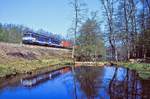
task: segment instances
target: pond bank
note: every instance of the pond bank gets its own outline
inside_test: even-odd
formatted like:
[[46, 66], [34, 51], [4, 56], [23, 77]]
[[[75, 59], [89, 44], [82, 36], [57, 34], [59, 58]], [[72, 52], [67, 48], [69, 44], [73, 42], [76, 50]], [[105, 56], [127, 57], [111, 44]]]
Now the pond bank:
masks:
[[114, 66], [120, 66], [128, 68], [132, 70], [138, 71], [137, 72], [142, 79], [150, 79], [150, 64], [146, 63], [138, 63], [124, 62], [107, 62], [103, 61], [105, 62], [76, 62], [75, 65], [78, 66], [102, 66], [107, 65], [111, 66], [109, 65]]
[[76, 67], [81, 66], [103, 66], [108, 62], [81, 62], [77, 61], [76, 63], [75, 61], [75, 66], [78, 66]]
[[142, 79], [150, 79], [150, 64], [146, 63], [137, 63], [123, 62], [118, 62], [116, 63], [118, 66], [122, 66], [130, 69], [133, 70], [137, 71], [139, 75]]
[[35, 71], [40, 70], [44, 68], [52, 67], [50, 68], [54, 69], [52, 70], [60, 68], [65, 65], [71, 64], [70, 60], [66, 60], [64, 59], [63, 61], [59, 59], [44, 59], [42, 60], [35, 60], [21, 61], [17, 61], [5, 64], [0, 64], [0, 78], [14, 76], [20, 74], [30, 74]]
[[[52, 70], [56, 69], [61, 68], [61, 67], [69, 64], [73, 64], [74, 63], [70, 60], [66, 59], [61, 60], [63, 59], [45, 59], [41, 60], [35, 60], [21, 61], [17, 61], [5, 64], [0, 64], [0, 78], [7, 77], [5, 78], [13, 76], [20, 74], [32, 74], [32, 72], [39, 70], [43, 70], [41, 69], [51, 67], [54, 69]], [[136, 70], [141, 78], [144, 79], [150, 79], [150, 64], [142, 63], [135, 63], [116, 62], [118, 63], [114, 63], [112, 64], [117, 64], [117, 66], [122, 66], [128, 68], [132, 70]], [[76, 67], [81, 66], [98, 66], [111, 65], [111, 63], [107, 62], [100, 62], [96, 63], [88, 62], [76, 62], [75, 65]], [[59, 64], [59, 68], [58, 66]]]

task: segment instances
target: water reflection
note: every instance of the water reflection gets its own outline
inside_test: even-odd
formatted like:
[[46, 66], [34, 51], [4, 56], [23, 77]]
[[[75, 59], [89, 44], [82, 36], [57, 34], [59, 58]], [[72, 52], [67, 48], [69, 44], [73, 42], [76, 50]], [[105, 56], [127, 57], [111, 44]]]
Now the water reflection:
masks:
[[[69, 68], [64, 68], [56, 71], [43, 73], [41, 74], [29, 76], [24, 78], [20, 77], [15, 81], [14, 77], [12, 81], [10, 80], [8, 81], [12, 83], [7, 83], [8, 86], [6, 86], [0, 89], [0, 99], [13, 99], [11, 98], [18, 99], [26, 99], [30, 98], [39, 99], [88, 99], [149, 99], [150, 95], [150, 80], [144, 80], [140, 79], [137, 73], [128, 69], [120, 67], [111, 66], [99, 67], [82, 66], [80, 67], [76, 67], [76, 68], [72, 70]], [[2, 85], [1, 82], [0, 85]]]
[[62, 74], [66, 72], [70, 71], [70, 68], [63, 68], [63, 69], [51, 72], [44, 73], [37, 75], [33, 76], [29, 77], [31, 76], [24, 78], [23, 78], [20, 80], [22, 85], [24, 86], [31, 87], [36, 85], [47, 80], [53, 79]]
[[116, 67], [115, 72], [113, 78], [111, 79], [109, 85], [109, 89], [110, 97], [113, 99], [122, 99], [120, 98], [129, 99], [127, 98], [132, 99], [141, 99], [141, 91], [142, 93], [140, 82], [138, 79], [138, 77], [136, 73], [137, 72], [131, 71], [128, 70], [130, 69], [125, 69], [124, 73], [124, 77], [122, 77], [121, 81], [118, 75], [121, 74], [118, 72], [122, 72], [117, 68]]
[[89, 99], [93, 99], [94, 97], [98, 97], [99, 95], [99, 90], [101, 82], [101, 80], [99, 80], [100, 75], [102, 74], [102, 70], [100, 69], [97, 68], [99, 67], [91, 67], [93, 68], [87, 67], [78, 67], [80, 68], [76, 68], [75, 71], [75, 77], [77, 80], [77, 81], [80, 85], [81, 90], [85, 93], [81, 96], [78, 98], [83, 97], [87, 97]]
[[[149, 80], [145, 82], [148, 84], [146, 84], [142, 85], [143, 80], [140, 80], [137, 73], [128, 69], [115, 67], [106, 67], [102, 68], [98, 67], [80, 67], [75, 69], [75, 77], [77, 80], [78, 81], [75, 83], [79, 83], [79, 86], [78, 86], [82, 91], [82, 95], [77, 95], [79, 99], [82, 99], [83, 97], [87, 99], [126, 99], [148, 99], [150, 95], [150, 84], [149, 86], [148, 81], [150, 82], [150, 80]], [[147, 85], [147, 87], [143, 86], [146, 85]]]

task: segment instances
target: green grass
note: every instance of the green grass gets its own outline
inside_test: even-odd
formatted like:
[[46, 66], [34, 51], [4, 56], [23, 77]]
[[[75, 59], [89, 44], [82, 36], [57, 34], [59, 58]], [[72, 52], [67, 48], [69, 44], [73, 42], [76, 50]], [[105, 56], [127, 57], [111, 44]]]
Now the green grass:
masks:
[[[57, 64], [60, 64], [60, 67], [70, 63], [73, 63], [72, 60], [55, 58], [56, 59], [51, 59], [35, 60], [31, 60], [17, 61], [4, 64], [0, 64], [0, 77], [2, 77], [18, 74], [26, 73], [30, 72], [44, 68], [53, 66]], [[121, 62], [117, 62], [118, 66], [123, 66], [128, 68], [132, 70], [136, 70], [139, 74], [140, 77], [144, 79], [146, 79], [150, 78], [150, 64], [142, 63], [137, 63]], [[59, 68], [57, 65], [57, 68], [53, 67], [54, 69], [58, 69]]]
[[17, 61], [9, 63], [4, 64], [0, 64], [0, 77], [3, 77], [11, 75], [26, 73], [34, 71], [40, 69], [47, 67], [49, 67], [53, 66], [57, 64], [61, 64], [59, 65], [60, 67], [65, 65], [69, 63], [73, 63], [72, 62], [71, 60], [62, 59], [64, 60], [60, 59], [45, 59], [43, 60], [32, 60], [28, 61], [30, 60], [26, 61], [28, 60], [24, 61]]
[[141, 78], [146, 79], [150, 78], [150, 64], [144, 63], [127, 63], [129, 62], [125, 63], [121, 63], [120, 61], [120, 63], [116, 63], [120, 66], [124, 66], [132, 70], [136, 70], [139, 74], [139, 75]]

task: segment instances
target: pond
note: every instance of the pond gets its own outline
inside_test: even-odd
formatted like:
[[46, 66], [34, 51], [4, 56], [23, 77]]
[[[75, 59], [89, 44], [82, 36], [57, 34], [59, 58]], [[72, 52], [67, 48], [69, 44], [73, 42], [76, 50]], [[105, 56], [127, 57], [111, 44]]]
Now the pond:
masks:
[[84, 67], [83, 66], [79, 67], [74, 68], [76, 69], [71, 70], [71, 68], [65, 67], [67, 68], [60, 69], [56, 71], [51, 72], [47, 72], [43, 74], [36, 75], [23, 78], [21, 77], [15, 78], [8, 80], [5, 81], [5, 84], [1, 83], [0, 90], [0, 99], [128, 99], [149, 99], [150, 97], [150, 80], [141, 80], [136, 72], [122, 67], [107, 66], [101, 67], [92, 67], [88, 66]]

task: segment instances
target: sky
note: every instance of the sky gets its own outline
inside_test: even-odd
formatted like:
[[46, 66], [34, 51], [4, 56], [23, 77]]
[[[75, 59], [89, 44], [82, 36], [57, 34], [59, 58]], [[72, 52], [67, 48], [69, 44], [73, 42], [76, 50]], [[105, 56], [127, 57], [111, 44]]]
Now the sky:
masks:
[[[68, 0], [0, 0], [0, 23], [4, 24], [5, 23], [17, 24], [26, 26], [33, 29], [34, 30], [43, 29], [49, 32], [55, 33], [58, 34], [65, 35], [68, 31], [72, 24], [73, 14], [73, 10], [69, 4], [70, 1]], [[86, 3], [90, 13], [90, 11], [96, 11], [100, 9], [99, 2], [99, 0], [84, 0]]]

